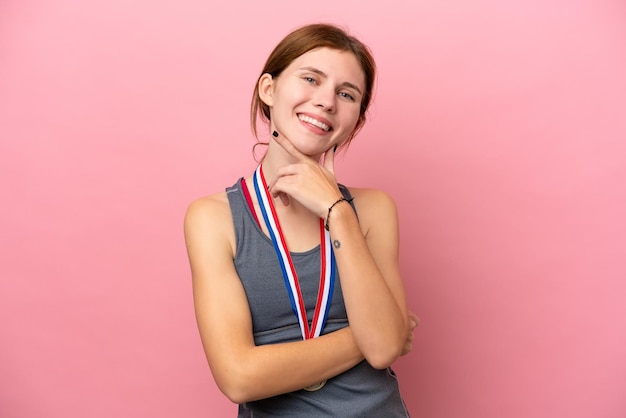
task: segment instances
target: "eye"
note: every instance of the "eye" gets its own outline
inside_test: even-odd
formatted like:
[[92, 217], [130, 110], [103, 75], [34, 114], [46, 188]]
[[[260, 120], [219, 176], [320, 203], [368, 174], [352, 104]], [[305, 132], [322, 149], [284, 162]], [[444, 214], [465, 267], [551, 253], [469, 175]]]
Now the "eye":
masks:
[[337, 94], [341, 97], [353, 102], [355, 101], [355, 99], [352, 95], [347, 92], [340, 92]]
[[310, 84], [317, 84], [317, 81], [312, 77], [308, 76], [304, 76], [303, 79], [306, 82]]

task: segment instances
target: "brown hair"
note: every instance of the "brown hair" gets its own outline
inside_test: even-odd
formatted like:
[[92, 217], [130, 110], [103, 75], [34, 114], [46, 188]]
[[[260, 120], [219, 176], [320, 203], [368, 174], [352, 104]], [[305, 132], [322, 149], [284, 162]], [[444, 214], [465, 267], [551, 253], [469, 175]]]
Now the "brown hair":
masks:
[[258, 138], [257, 125], [257, 117], [268, 124], [270, 120], [270, 109], [261, 99], [258, 92], [258, 82], [263, 74], [268, 73], [274, 78], [279, 76], [294, 60], [305, 53], [317, 48], [326, 47], [341, 51], [348, 51], [353, 53], [360, 64], [365, 76], [365, 89], [362, 97], [359, 120], [346, 144], [350, 142], [363, 125], [366, 119], [365, 115], [371, 101], [376, 72], [376, 66], [369, 48], [356, 38], [347, 34], [344, 30], [336, 26], [328, 24], [312, 24], [297, 29], [289, 34], [277, 45], [268, 58], [259, 77], [255, 86], [251, 104], [250, 121], [253, 134]]

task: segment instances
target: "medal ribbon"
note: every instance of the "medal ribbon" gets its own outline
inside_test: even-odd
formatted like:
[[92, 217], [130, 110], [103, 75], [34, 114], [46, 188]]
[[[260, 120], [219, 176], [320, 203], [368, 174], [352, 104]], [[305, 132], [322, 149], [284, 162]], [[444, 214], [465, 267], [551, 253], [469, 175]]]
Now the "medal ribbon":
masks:
[[333, 292], [335, 277], [335, 260], [329, 232], [324, 227], [324, 220], [320, 218], [320, 257], [321, 261], [320, 272], [320, 280], [314, 315], [311, 325], [309, 328], [306, 310], [294, 264], [287, 248], [286, 242], [263, 174], [261, 165], [259, 165], [254, 174], [253, 179], [254, 187], [262, 215], [269, 231], [283, 276], [293, 311], [299, 322], [303, 339], [319, 337], [327, 319]]

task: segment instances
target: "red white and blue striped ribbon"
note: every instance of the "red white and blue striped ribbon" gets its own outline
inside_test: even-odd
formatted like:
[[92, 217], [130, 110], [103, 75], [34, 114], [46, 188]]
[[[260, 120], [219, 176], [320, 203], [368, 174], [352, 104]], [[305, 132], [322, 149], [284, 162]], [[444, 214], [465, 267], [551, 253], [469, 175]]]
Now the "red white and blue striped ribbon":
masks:
[[261, 165], [259, 165], [254, 174], [253, 181], [256, 194], [263, 217], [269, 231], [283, 276], [293, 311], [298, 319], [302, 333], [303, 339], [319, 337], [327, 319], [333, 293], [335, 277], [335, 260], [330, 238], [330, 233], [324, 227], [324, 220], [320, 218], [320, 257], [321, 261], [320, 274], [320, 281], [313, 320], [309, 328], [306, 310], [295, 268], [284, 238], [271, 196], [267, 188]]

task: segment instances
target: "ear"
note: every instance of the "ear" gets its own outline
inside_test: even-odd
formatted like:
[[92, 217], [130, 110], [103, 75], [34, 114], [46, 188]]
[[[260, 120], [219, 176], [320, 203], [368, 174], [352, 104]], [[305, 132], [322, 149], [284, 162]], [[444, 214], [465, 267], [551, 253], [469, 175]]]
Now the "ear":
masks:
[[257, 86], [260, 99], [261, 99], [264, 104], [271, 107], [273, 104], [273, 93], [274, 81], [272, 77], [269, 73], [264, 73], [260, 78]]

